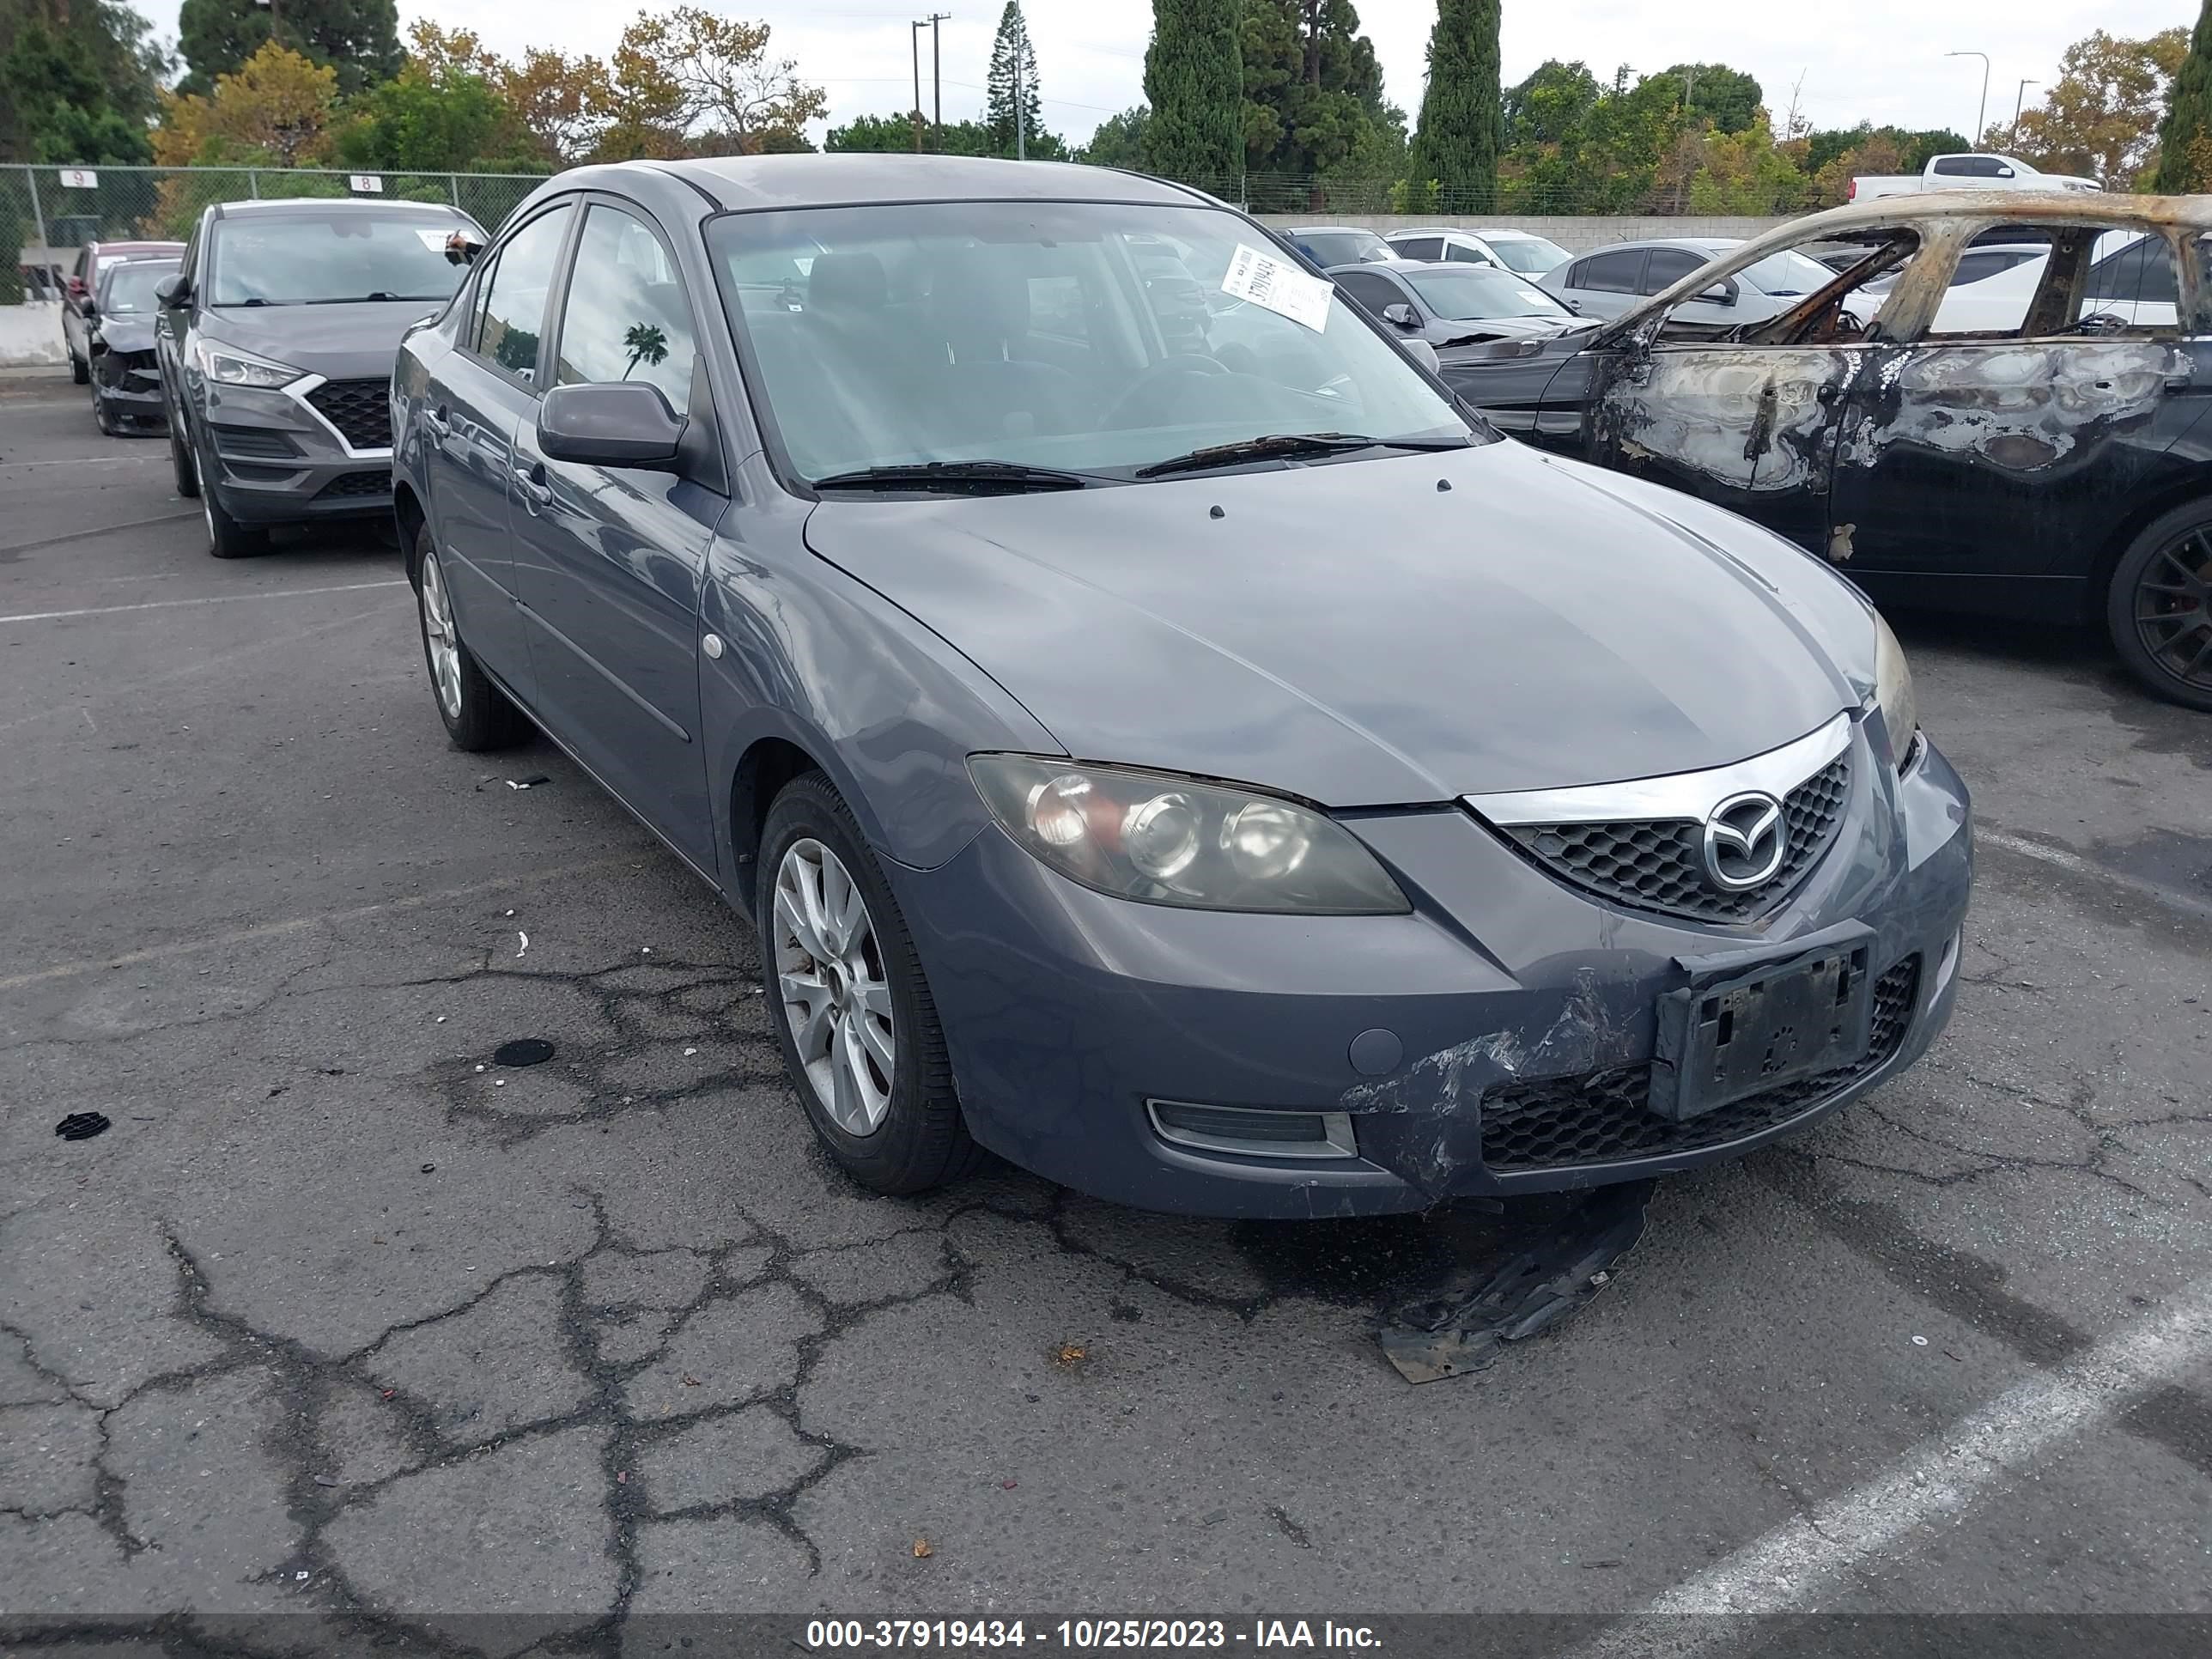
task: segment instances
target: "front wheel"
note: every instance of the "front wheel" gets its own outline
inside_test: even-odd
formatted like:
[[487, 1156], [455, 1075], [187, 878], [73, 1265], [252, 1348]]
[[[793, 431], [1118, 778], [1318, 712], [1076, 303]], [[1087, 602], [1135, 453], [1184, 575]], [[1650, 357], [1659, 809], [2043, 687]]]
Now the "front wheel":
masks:
[[453, 608], [432, 532], [427, 525], [418, 532], [416, 549], [418, 615], [428, 668], [439, 714], [455, 747], [476, 753], [511, 746], [528, 734], [528, 723], [505, 694], [486, 676], [459, 634]]
[[915, 946], [892, 894], [848, 809], [823, 775], [808, 772], [785, 787], [770, 808], [762, 842], [755, 906], [768, 1004], [784, 1058], [816, 1134], [851, 1178], [878, 1193], [897, 1195], [925, 1191], [969, 1174], [982, 1156], [964, 1127], [934, 1006]]
[[234, 517], [222, 504], [215, 488], [203, 481], [199, 494], [212, 556], [230, 559], [249, 556], [266, 551], [269, 544], [269, 532], [264, 528], [246, 525]]
[[2115, 647], [2124, 665], [2153, 691], [2167, 700], [2197, 709], [2212, 711], [2212, 501], [2187, 505], [2155, 520], [2130, 544], [2116, 565], [2107, 594], [2107, 624]]
[[168, 440], [171, 453], [176, 489], [179, 497], [193, 500], [200, 495], [201, 487], [196, 458], [182, 435], [179, 422], [172, 414]]

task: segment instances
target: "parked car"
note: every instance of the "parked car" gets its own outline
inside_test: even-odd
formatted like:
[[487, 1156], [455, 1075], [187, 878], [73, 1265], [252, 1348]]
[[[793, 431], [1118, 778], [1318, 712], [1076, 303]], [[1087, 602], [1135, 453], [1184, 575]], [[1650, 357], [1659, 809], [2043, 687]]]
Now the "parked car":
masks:
[[1579, 325], [1574, 313], [1528, 280], [1492, 266], [1446, 266], [1407, 260], [1334, 267], [1325, 274], [1371, 315], [1406, 335], [1439, 347], [1486, 339], [1540, 337]]
[[448, 301], [465, 267], [447, 258], [447, 239], [456, 231], [485, 240], [476, 222], [450, 206], [392, 201], [303, 199], [216, 204], [204, 211], [176, 275], [163, 281], [156, 343], [177, 490], [202, 502], [212, 554], [228, 559], [263, 550], [270, 526], [337, 518], [387, 518], [392, 509], [390, 380], [395, 349], [406, 329]]
[[1324, 269], [1340, 264], [1385, 260], [1396, 257], [1387, 241], [1373, 230], [1353, 227], [1310, 226], [1292, 228], [1286, 234], [1292, 243], [1316, 265]]
[[1853, 204], [1889, 197], [1948, 190], [2100, 191], [2100, 182], [2080, 175], [2041, 173], [2027, 163], [2010, 156], [1988, 153], [1952, 153], [1930, 157], [1920, 173], [1900, 175], [1857, 175], [1850, 179], [1846, 201]]
[[[1741, 244], [1731, 240], [1682, 238], [1621, 243], [1581, 256], [1546, 276], [1541, 285], [1579, 314], [1595, 319], [1615, 319], [1640, 306], [1645, 297], [1662, 292]], [[1786, 251], [1707, 284], [1684, 309], [1679, 323], [1725, 329], [1764, 320], [1787, 310], [1802, 297], [1821, 288], [1834, 274], [1815, 259], [1796, 251]]]
[[174, 258], [119, 260], [101, 270], [92, 303], [85, 308], [92, 404], [97, 426], [103, 434], [117, 435], [136, 431], [158, 433], [167, 430], [167, 421], [155, 343], [155, 325], [161, 305], [155, 291], [161, 281], [179, 270], [179, 261]]
[[1492, 228], [1474, 231], [1436, 226], [1392, 232], [1386, 240], [1397, 258], [1430, 263], [1469, 263], [1492, 265], [1530, 277], [1540, 277], [1569, 260], [1568, 251], [1547, 239], [1519, 230]]
[[[2125, 230], [2103, 233], [2093, 247], [2077, 326], [2083, 333], [2174, 325], [2179, 298], [2172, 264], [2162, 240]], [[2051, 248], [2047, 243], [1972, 246], [1963, 252], [1929, 331], [1939, 335], [2018, 331], [2041, 285]], [[1862, 324], [1870, 321], [1897, 273], [1855, 294], [1845, 307]]]
[[125, 259], [181, 257], [184, 244], [167, 240], [88, 240], [82, 245], [64, 284], [63, 327], [74, 382], [83, 386], [89, 380], [91, 353], [86, 310], [95, 303], [95, 293], [101, 273]]
[[[1155, 1209], [1289, 1218], [1410, 1209], [1457, 1194], [1580, 1187], [1728, 1158], [1806, 1125], [1911, 1063], [1951, 1012], [1971, 864], [1966, 792], [1918, 728], [1902, 653], [1864, 599], [1819, 562], [1692, 498], [1533, 454], [1475, 422], [1359, 307], [1285, 260], [1254, 221], [1171, 185], [1091, 169], [945, 157], [840, 155], [629, 163], [556, 174], [518, 208], [442, 318], [406, 337], [394, 374], [397, 495], [435, 707], [453, 743], [487, 749], [539, 725], [753, 923], [772, 1028], [814, 1132], [855, 1179], [884, 1192], [916, 1192], [968, 1169], [978, 1144], [1080, 1190]], [[1233, 270], [1246, 301], [1190, 337], [1155, 327], [1128, 248], [1168, 244], [1189, 270]], [[804, 287], [755, 277], [804, 258]]]
[[[2212, 329], [2203, 312], [2179, 315], [2179, 294], [2199, 295], [2212, 203], [2201, 198], [1946, 193], [1847, 207], [1799, 221], [1725, 253], [1594, 335], [1444, 354], [1443, 378], [1503, 427], [1559, 452], [1695, 494], [1755, 520], [1838, 564], [1879, 600], [2051, 623], [2101, 622], [2127, 667], [2161, 696], [2212, 709], [2212, 468], [2200, 427], [2212, 376]], [[1854, 240], [1867, 250], [1859, 263], [1778, 316], [1717, 332], [1703, 322], [1699, 295], [1817, 240]], [[2008, 249], [2041, 241], [2033, 258], [1962, 287], [1952, 278], [2000, 227]], [[2002, 319], [1957, 309], [2024, 272], [2033, 285]]]

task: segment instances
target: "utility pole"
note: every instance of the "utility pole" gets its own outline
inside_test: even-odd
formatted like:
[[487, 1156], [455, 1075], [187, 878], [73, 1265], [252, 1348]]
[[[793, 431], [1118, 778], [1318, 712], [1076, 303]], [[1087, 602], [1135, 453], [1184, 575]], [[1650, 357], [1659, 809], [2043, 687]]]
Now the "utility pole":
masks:
[[932, 13], [929, 17], [933, 42], [933, 125], [937, 131], [937, 141], [941, 146], [942, 113], [939, 39], [939, 23], [951, 18], [951, 14]]
[[2025, 88], [2031, 84], [2041, 84], [2040, 81], [2033, 78], [2024, 78], [2020, 82], [2016, 95], [2014, 120], [2013, 125], [2014, 131], [2014, 142], [2017, 143], [2017, 131], [2021, 115]]
[[921, 21], [914, 21], [911, 25], [911, 40], [913, 57], [914, 87], [912, 111], [913, 149], [917, 155], [922, 151], [922, 120], [920, 92], [919, 53], [919, 32], [926, 24]]
[[1972, 51], [1954, 51], [1942, 54], [1947, 57], [1971, 56], [1979, 58], [1984, 64], [1984, 73], [1975, 131], [1969, 142], [1973, 144], [1980, 144], [1986, 111], [1986, 100], [1990, 70], [1990, 62], [1988, 53]]
[[1025, 53], [1018, 50], [1013, 55], [1014, 95], [1013, 100], [1016, 126], [1017, 161], [1025, 161], [1025, 123], [1024, 87], [1024, 74]]

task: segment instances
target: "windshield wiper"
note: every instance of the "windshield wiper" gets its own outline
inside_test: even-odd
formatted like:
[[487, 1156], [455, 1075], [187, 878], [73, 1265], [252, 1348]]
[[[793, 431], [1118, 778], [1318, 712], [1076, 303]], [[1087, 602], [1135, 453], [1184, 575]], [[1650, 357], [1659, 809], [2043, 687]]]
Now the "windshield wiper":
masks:
[[1078, 473], [1010, 461], [988, 459], [873, 466], [834, 474], [812, 481], [816, 489], [943, 490], [976, 494], [1010, 494], [1087, 488], [1097, 481]]
[[1372, 447], [1433, 451], [1466, 447], [1468, 440], [1388, 439], [1334, 431], [1298, 434], [1269, 434], [1237, 442], [1206, 447], [1136, 469], [1134, 477], [1148, 477], [1206, 470], [1258, 459], [1324, 455]]

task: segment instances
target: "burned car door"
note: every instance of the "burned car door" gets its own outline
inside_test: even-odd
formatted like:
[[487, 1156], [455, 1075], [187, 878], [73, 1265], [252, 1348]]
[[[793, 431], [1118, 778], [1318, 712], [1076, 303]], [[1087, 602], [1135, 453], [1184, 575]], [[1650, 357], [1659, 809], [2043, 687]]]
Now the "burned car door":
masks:
[[[1832, 557], [1900, 599], [1942, 602], [1967, 583], [1978, 605], [2040, 611], [2049, 584], [2084, 580], [2088, 552], [2103, 546], [2183, 429], [2197, 419], [2207, 386], [2172, 307], [2115, 304], [2094, 258], [2110, 222], [2023, 228], [2051, 247], [2033, 288], [2023, 287], [2010, 315], [1982, 310], [1913, 316], [1916, 297], [1901, 282], [1880, 323], [1898, 333], [1853, 390], [1837, 451], [1831, 502]], [[2161, 292], [2178, 293], [2176, 266], [2194, 245], [2147, 223], [2163, 264]]]

